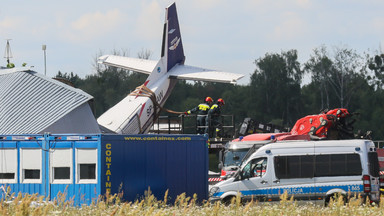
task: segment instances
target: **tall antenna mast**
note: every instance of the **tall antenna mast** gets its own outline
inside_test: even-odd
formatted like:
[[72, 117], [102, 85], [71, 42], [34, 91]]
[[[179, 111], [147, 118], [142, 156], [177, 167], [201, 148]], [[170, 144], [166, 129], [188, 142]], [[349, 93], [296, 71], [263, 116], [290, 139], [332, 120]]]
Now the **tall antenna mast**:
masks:
[[13, 58], [10, 46], [9, 41], [13, 39], [6, 39], [7, 42], [5, 51], [4, 58], [6, 58], [7, 60], [8, 65], [10, 62], [10, 60], [8, 59], [12, 58]]

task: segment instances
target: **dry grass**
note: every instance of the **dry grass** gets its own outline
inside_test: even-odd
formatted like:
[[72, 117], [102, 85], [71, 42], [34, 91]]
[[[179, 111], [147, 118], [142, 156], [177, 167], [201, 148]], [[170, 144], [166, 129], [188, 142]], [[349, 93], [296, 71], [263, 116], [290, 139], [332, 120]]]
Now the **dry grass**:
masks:
[[73, 206], [73, 201], [65, 201], [65, 194], [61, 194], [56, 198], [50, 202], [44, 197], [36, 195], [25, 195], [23, 196], [19, 193], [15, 198], [13, 193], [0, 201], [0, 215], [141, 215], [191, 215], [195, 216], [200, 215], [309, 215], [313, 216], [322, 215], [384, 215], [384, 197], [381, 197], [381, 206], [372, 206], [366, 203], [362, 204], [360, 199], [353, 198], [345, 205], [342, 196], [331, 200], [328, 207], [323, 207], [309, 203], [304, 205], [299, 205], [290, 197], [286, 194], [283, 194], [279, 203], [272, 204], [268, 203], [260, 203], [252, 201], [243, 205], [239, 196], [233, 199], [230, 205], [226, 206], [218, 202], [212, 204], [208, 202], [196, 204], [197, 196], [188, 197], [184, 194], [179, 195], [175, 200], [173, 204], [167, 204], [168, 195], [166, 191], [163, 201], [156, 200], [153, 194], [147, 192], [144, 198], [135, 202], [121, 202], [119, 195], [108, 195], [96, 203], [79, 207]]

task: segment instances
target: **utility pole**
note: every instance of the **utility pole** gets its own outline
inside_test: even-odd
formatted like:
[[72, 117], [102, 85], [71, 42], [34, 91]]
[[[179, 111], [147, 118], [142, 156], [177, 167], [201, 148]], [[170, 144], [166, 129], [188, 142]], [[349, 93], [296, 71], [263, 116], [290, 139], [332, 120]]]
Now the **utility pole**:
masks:
[[46, 77], [46, 45], [42, 45], [42, 49], [44, 53], [44, 69], [45, 73], [44, 73]]

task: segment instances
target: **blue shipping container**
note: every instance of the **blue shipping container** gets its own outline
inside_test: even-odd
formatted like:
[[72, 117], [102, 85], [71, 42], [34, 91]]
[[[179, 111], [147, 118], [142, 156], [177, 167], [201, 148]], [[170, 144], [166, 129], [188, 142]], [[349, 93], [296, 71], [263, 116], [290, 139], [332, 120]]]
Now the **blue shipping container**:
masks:
[[[12, 192], [19, 192], [32, 194], [37, 193], [54, 199], [60, 193], [66, 193], [67, 199], [73, 199], [76, 205], [83, 204], [88, 204], [98, 199], [100, 195], [105, 195], [107, 191], [111, 194], [119, 193], [123, 194], [123, 199], [127, 201], [133, 201], [144, 196], [144, 192], [149, 189], [160, 200], [164, 199], [164, 194], [168, 189], [169, 200], [173, 200], [178, 195], [185, 192], [189, 197], [196, 193], [200, 201], [208, 198], [208, 151], [206, 137], [194, 135], [20, 135], [0, 135], [0, 188], [5, 189], [9, 186]], [[4, 197], [4, 190], [0, 190], [0, 196]]]

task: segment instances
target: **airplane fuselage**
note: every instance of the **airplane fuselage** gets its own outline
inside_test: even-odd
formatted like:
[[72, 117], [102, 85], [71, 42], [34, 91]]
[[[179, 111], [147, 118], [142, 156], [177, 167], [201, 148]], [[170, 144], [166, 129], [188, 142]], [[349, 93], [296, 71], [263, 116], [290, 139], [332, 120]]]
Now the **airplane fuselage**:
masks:
[[[99, 124], [119, 134], [128, 134], [147, 133], [156, 117], [160, 111], [160, 107], [156, 107], [156, 106], [149, 97], [137, 95], [128, 95], [127, 97], [111, 108], [97, 119]], [[170, 79], [166, 76], [162, 76], [157, 80], [153, 81], [148, 78], [144, 84], [155, 94], [156, 101], [160, 106], [164, 105], [177, 81], [178, 80]]]

